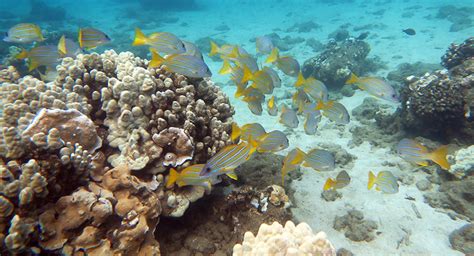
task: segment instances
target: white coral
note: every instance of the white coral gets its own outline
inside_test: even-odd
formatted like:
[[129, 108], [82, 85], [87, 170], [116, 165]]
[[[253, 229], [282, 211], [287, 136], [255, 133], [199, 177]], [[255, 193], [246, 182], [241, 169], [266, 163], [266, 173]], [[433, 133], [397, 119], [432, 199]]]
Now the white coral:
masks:
[[459, 178], [463, 178], [470, 175], [474, 170], [474, 145], [469, 146], [471, 147], [461, 149], [456, 152], [455, 153], [452, 157], [455, 163], [451, 166], [449, 172], [453, 174], [457, 177]]

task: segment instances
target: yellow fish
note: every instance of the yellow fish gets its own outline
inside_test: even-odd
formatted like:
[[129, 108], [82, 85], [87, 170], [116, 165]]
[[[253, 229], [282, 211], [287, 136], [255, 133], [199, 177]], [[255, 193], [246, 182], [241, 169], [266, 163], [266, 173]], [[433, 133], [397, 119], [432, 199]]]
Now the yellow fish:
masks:
[[375, 185], [377, 185], [376, 190], [388, 194], [393, 194], [398, 192], [399, 188], [396, 177], [389, 171], [380, 171], [376, 177], [373, 172], [369, 170], [368, 189], [369, 190]]
[[31, 23], [20, 23], [10, 28], [6, 34], [3, 40], [6, 42], [19, 43], [29, 43], [33, 42], [38, 41], [40, 42], [45, 40], [43, 36], [40, 28], [38, 25]]
[[134, 40], [132, 44], [134, 46], [147, 45], [153, 48], [158, 52], [169, 54], [176, 54], [185, 53], [186, 51], [185, 45], [178, 37], [171, 33], [167, 32], [159, 32], [153, 33], [148, 36], [145, 35], [139, 28], [135, 28], [135, 36]]
[[286, 176], [288, 172], [295, 170], [303, 161], [304, 161], [306, 153], [301, 150], [302, 149], [296, 148], [290, 151], [284, 159], [282, 168], [281, 172], [282, 180], [282, 187], [284, 184], [285, 176]]
[[268, 100], [267, 107], [267, 111], [270, 116], [277, 116], [278, 114], [278, 108], [276, 103], [275, 102], [275, 97], [274, 95]]
[[324, 190], [326, 191], [332, 189], [336, 190], [342, 188], [346, 186], [350, 183], [351, 178], [350, 177], [346, 171], [340, 171], [335, 180], [328, 178], [325, 183], [323, 189]]
[[80, 48], [89, 50], [105, 44], [111, 41], [111, 40], [108, 35], [107, 35], [103, 32], [97, 29], [93, 28], [80, 28], [78, 34], [78, 40]]
[[167, 180], [166, 185], [167, 188], [171, 188], [175, 183], [180, 187], [191, 185], [194, 186], [202, 186], [206, 188], [210, 192], [212, 183], [208, 177], [204, 177], [199, 175], [201, 171], [205, 165], [203, 164], [195, 164], [185, 168], [179, 172], [172, 168], [170, 169], [170, 173]]
[[232, 127], [231, 140], [234, 141], [238, 138], [240, 137], [240, 139], [247, 141], [251, 138], [257, 138], [265, 134], [266, 134], [266, 132], [264, 128], [261, 124], [257, 123], [252, 123], [246, 124], [241, 127], [240, 128], [236, 122], [232, 123]]
[[435, 150], [430, 153], [427, 148], [419, 143], [413, 140], [405, 138], [401, 140], [397, 146], [397, 153], [404, 159], [409, 162], [422, 166], [428, 166], [427, 160], [430, 160], [438, 164], [442, 169], [446, 170], [450, 170], [450, 165], [446, 158], [447, 154], [447, 146], [442, 146]]
[[190, 55], [174, 54], [168, 55], [164, 58], [160, 56], [154, 48], [150, 48], [152, 55], [152, 59], [149, 64], [150, 67], [159, 67], [162, 65], [166, 65], [165, 69], [170, 72], [173, 72], [181, 74], [185, 76], [196, 78], [209, 77], [213, 76], [207, 65], [201, 58], [194, 56]]
[[265, 62], [268, 63], [275, 63], [276, 66], [284, 73], [289, 76], [296, 77], [297, 77], [300, 71], [300, 66], [297, 60], [290, 56], [279, 56], [279, 51], [277, 47], [274, 47]]

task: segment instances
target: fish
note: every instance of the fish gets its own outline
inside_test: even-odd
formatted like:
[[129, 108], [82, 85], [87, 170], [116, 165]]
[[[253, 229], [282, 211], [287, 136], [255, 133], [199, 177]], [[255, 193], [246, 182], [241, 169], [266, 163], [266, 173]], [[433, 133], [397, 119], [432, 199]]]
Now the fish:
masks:
[[310, 102], [310, 99], [308, 95], [301, 89], [297, 89], [297, 91], [293, 94], [292, 99], [292, 106], [293, 108], [297, 108], [299, 113], [302, 113], [303, 109], [304, 108], [306, 103]]
[[103, 32], [97, 29], [87, 27], [89, 28], [80, 28], [78, 34], [78, 40], [80, 48], [88, 50], [93, 49], [97, 47], [105, 44], [111, 41], [110, 37]]
[[284, 180], [286, 175], [291, 171], [295, 170], [303, 161], [305, 156], [305, 152], [298, 148], [295, 148], [288, 152], [288, 153], [286, 157], [284, 158], [281, 172], [282, 182], [282, 187], [284, 184]]
[[37, 25], [32, 23], [19, 23], [10, 28], [3, 39], [3, 41], [7, 42], [16, 43], [25, 43], [40, 42], [45, 40], [45, 39], [42, 34], [41, 28]]
[[167, 66], [165, 68], [167, 71], [182, 74], [182, 75], [194, 78], [211, 77], [212, 73], [207, 65], [201, 58], [189, 55], [175, 54], [167, 55], [166, 58], [161, 57], [158, 53], [154, 48], [150, 48], [152, 55], [152, 59], [149, 63], [149, 66], [154, 68], [159, 67], [163, 65]]
[[248, 141], [251, 138], [257, 138], [265, 134], [266, 134], [266, 132], [264, 128], [261, 124], [257, 123], [252, 123], [246, 124], [241, 127], [240, 128], [236, 122], [232, 123], [232, 127], [231, 140], [234, 141], [238, 138], [240, 137], [241, 141], [242, 140]]
[[261, 36], [256, 38], [256, 44], [257, 52], [261, 53], [262, 54], [269, 54], [272, 50], [274, 47], [272, 40], [269, 36]]
[[185, 52], [184, 53], [185, 55], [189, 55], [201, 58], [202, 60], [203, 58], [203, 57], [202, 53], [197, 46], [193, 43], [186, 41], [182, 40], [182, 42], [185, 48]]
[[397, 148], [397, 152], [400, 157], [409, 162], [415, 164], [422, 166], [428, 166], [428, 160], [432, 161], [439, 165], [442, 169], [446, 170], [450, 170], [450, 165], [446, 158], [448, 151], [447, 145], [441, 146], [435, 150], [430, 153], [427, 148], [420, 143], [414, 140], [405, 138], [398, 143]]
[[344, 171], [339, 172], [335, 180], [328, 178], [325, 183], [323, 189], [325, 191], [332, 189], [335, 190], [340, 189], [346, 186], [350, 183], [351, 179], [347, 172], [343, 170]]
[[232, 74], [232, 73], [234, 69], [230, 63], [230, 61], [226, 59], [223, 62], [223, 64], [221, 68], [218, 72], [218, 74], [224, 75], [227, 74]]
[[189, 186], [201, 186], [205, 187], [207, 191], [211, 191], [212, 184], [210, 178], [206, 177], [200, 176], [200, 172], [201, 172], [205, 165], [206, 164], [195, 164], [185, 168], [179, 172], [172, 168], [170, 170], [166, 184], [166, 188], [172, 188], [175, 183], [178, 187]]
[[209, 56], [211, 57], [219, 54], [222, 59], [229, 58], [236, 58], [239, 54], [245, 55], [249, 53], [243, 49], [243, 48], [236, 45], [225, 44], [219, 47], [214, 41], [210, 40], [211, 49], [210, 50]]
[[275, 63], [276, 66], [284, 73], [289, 76], [296, 77], [297, 77], [300, 71], [300, 66], [297, 60], [290, 56], [279, 56], [279, 52], [277, 47], [274, 47], [265, 62], [268, 63]]
[[262, 70], [263, 70], [269, 74], [272, 79], [273, 83], [273, 86], [277, 88], [281, 87], [281, 80], [278, 74], [275, 70], [270, 67], [263, 67]]
[[260, 153], [270, 152], [274, 153], [285, 149], [289, 147], [289, 141], [286, 135], [282, 132], [278, 130], [274, 130], [261, 136], [257, 138], [258, 145], [256, 150]]
[[237, 52], [236, 47], [233, 54], [232, 52], [231, 55], [237, 55], [236, 57], [230, 58], [228, 59], [231, 60], [238, 65], [242, 67], [246, 66], [247, 67], [253, 72], [251, 73], [257, 72], [259, 69], [257, 62], [257, 61], [252, 55], [248, 54], [241, 54]]
[[236, 180], [236, 176], [232, 175], [234, 169], [242, 164], [247, 161], [256, 150], [257, 146], [257, 142], [251, 139], [250, 137], [249, 142], [242, 142], [239, 144], [235, 144], [227, 146], [222, 149], [209, 159], [201, 171], [199, 175], [208, 177], [221, 175], [222, 174], [226, 174], [232, 178]]
[[275, 97], [274, 95], [268, 100], [267, 105], [267, 111], [270, 116], [277, 116], [278, 114], [278, 108], [276, 103], [275, 102]]
[[361, 89], [378, 98], [393, 102], [398, 103], [399, 101], [397, 94], [394, 88], [387, 82], [381, 79], [374, 77], [358, 77], [352, 73], [350, 77], [346, 82], [346, 84], [355, 84]]
[[373, 172], [369, 170], [368, 189], [369, 190], [371, 190], [374, 184], [376, 184], [376, 190], [388, 194], [393, 194], [398, 192], [399, 190], [399, 186], [396, 177], [389, 171], [382, 171], [377, 174], [377, 176], [375, 176]]
[[[153, 33], [148, 36], [145, 35], [139, 28], [135, 28], [135, 37], [132, 43], [133, 46], [138, 46], [145, 45], [149, 46], [153, 48], [158, 52], [165, 54], [178, 54], [185, 53], [186, 51], [185, 45], [178, 37], [171, 33], [167, 32], [157, 32]], [[195, 54], [187, 54], [193, 56]]]
[[414, 29], [410, 28], [402, 30], [404, 33], [411, 36], [416, 35], [416, 31]]
[[346, 108], [341, 103], [333, 101], [329, 101], [325, 103], [324, 104], [321, 100], [317, 105], [316, 109], [318, 109], [322, 110], [323, 115], [329, 119], [330, 120], [338, 124], [342, 124], [344, 125], [349, 123], [350, 121], [350, 116]]
[[44, 74], [42, 73], [38, 70], [38, 72], [42, 81], [49, 82], [54, 81], [58, 75], [58, 71], [49, 67], [47, 67], [45, 72]]
[[238, 95], [243, 96], [243, 101], [248, 103], [253, 102], [255, 102], [261, 104], [264, 100], [265, 97], [259, 90], [252, 87], [247, 87]]
[[299, 122], [296, 111], [287, 107], [284, 103], [282, 106], [279, 122], [286, 126], [290, 128], [297, 128], [299, 123]]
[[318, 111], [314, 114], [305, 114], [304, 130], [307, 135], [313, 135], [316, 133], [318, 126], [318, 125], [321, 120], [321, 115], [319, 111]]
[[18, 59], [29, 59], [29, 65], [28, 63], [29, 72], [41, 66], [45, 66], [48, 68], [53, 68], [60, 63], [60, 55], [58, 50], [56, 46], [50, 45], [45, 45], [43, 46], [39, 46], [35, 47], [28, 51], [24, 49], [15, 57]]
[[311, 96], [314, 99], [318, 101], [327, 101], [328, 97], [328, 90], [324, 83], [312, 77], [305, 79], [301, 72], [299, 72], [297, 80], [295, 83], [295, 87], [298, 88], [303, 88], [304, 92]]
[[82, 53], [82, 50], [78, 44], [72, 40], [67, 38], [63, 35], [60, 39], [58, 43], [58, 49], [62, 57], [68, 57], [75, 58], [77, 55]]
[[270, 94], [272, 93], [274, 88], [273, 85], [273, 81], [271, 77], [265, 70], [261, 70], [254, 73], [245, 65], [244, 66], [243, 71], [244, 73], [242, 78], [241, 83], [245, 83], [249, 81], [253, 81], [252, 85], [249, 85], [252, 87], [259, 90], [261, 93], [266, 94]]
[[259, 101], [251, 101], [246, 103], [250, 111], [255, 115], [261, 116], [263, 111], [262, 103]]
[[335, 168], [335, 160], [334, 155], [330, 152], [325, 150], [319, 149], [313, 149], [306, 153], [303, 164], [303, 166], [307, 167], [311, 167], [313, 169], [317, 171], [333, 171]]

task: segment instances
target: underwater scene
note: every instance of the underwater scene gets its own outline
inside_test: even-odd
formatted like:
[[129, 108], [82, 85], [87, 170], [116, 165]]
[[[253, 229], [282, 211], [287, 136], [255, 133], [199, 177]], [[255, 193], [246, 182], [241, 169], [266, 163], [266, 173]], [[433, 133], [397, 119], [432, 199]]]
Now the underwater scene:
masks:
[[379, 0], [373, 1], [351, 0], [99, 0], [0, 0], [0, 255], [327, 255], [474, 255], [474, 48], [474, 2], [470, 0]]

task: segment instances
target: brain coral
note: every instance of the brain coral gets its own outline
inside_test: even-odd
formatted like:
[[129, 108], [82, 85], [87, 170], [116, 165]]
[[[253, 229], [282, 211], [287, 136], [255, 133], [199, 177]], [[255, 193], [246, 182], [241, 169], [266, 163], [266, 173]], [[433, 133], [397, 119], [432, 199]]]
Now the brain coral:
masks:
[[[161, 214], [181, 216], [189, 204], [203, 195], [200, 190], [165, 190], [163, 183], [168, 166], [177, 166], [206, 161], [212, 155], [230, 142], [229, 134], [234, 111], [227, 98], [209, 79], [192, 79], [157, 68], [147, 68], [148, 61], [139, 58], [128, 52], [107, 51], [102, 54], [79, 55], [76, 59], [66, 58], [57, 66], [58, 76], [54, 82], [46, 83], [30, 76], [21, 77], [10, 67], [0, 72], [1, 85], [0, 90], [0, 196], [0, 254], [23, 253], [38, 254], [46, 250], [72, 255], [81, 251], [91, 255], [153, 253], [160, 253], [153, 234]], [[175, 200], [174, 204], [166, 203]]]

